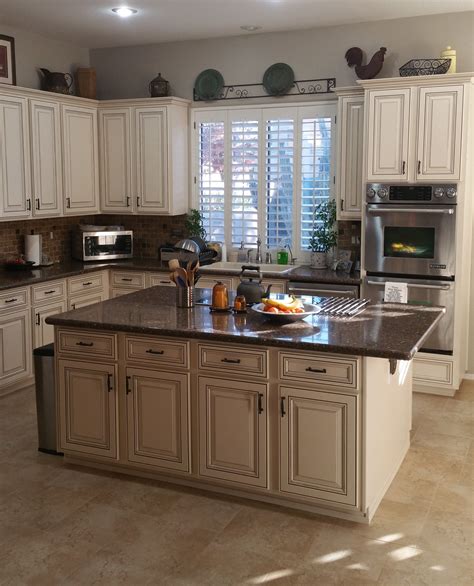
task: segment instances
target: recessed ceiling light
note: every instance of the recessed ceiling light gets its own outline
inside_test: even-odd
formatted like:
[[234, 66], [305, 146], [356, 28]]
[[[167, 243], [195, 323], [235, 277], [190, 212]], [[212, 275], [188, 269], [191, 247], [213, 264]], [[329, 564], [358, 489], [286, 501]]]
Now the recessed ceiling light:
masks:
[[254, 32], [258, 30], [262, 29], [262, 27], [258, 25], [243, 25], [239, 27], [241, 28], [241, 29], [248, 32]]
[[126, 18], [131, 16], [139, 12], [135, 9], [123, 6], [121, 7], [111, 9], [114, 13], [123, 18]]

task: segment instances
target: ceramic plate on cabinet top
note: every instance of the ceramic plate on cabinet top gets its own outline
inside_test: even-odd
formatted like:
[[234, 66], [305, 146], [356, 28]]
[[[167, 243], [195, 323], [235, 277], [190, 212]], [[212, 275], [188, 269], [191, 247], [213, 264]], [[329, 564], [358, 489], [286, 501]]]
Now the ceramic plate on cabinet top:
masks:
[[221, 73], [214, 69], [208, 69], [201, 72], [196, 79], [194, 87], [195, 94], [199, 99], [207, 101], [217, 99], [221, 93], [224, 85], [224, 79]]
[[293, 86], [295, 81], [295, 77], [293, 69], [288, 64], [282, 63], [276, 63], [271, 66], [265, 71], [262, 82], [265, 89], [269, 95], [283, 95], [289, 92]]

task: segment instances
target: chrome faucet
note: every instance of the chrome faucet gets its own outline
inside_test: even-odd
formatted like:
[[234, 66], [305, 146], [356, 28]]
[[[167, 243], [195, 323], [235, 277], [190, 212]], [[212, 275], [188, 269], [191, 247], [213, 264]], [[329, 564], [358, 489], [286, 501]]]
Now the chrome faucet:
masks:
[[292, 250], [290, 244], [287, 244], [286, 247], [288, 249], [290, 256], [290, 263], [291, 265], [295, 265], [297, 259], [293, 256]]
[[257, 247], [255, 261], [257, 263], [262, 263], [262, 259], [261, 248], [262, 242], [259, 236], [257, 239], [256, 243]]

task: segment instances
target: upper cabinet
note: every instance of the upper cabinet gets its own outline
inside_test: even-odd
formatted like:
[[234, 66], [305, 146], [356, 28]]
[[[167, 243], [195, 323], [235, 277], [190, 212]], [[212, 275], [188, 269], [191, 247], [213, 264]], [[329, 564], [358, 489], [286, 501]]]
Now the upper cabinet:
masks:
[[97, 213], [99, 209], [99, 180], [98, 157], [97, 108], [61, 105], [63, 154], [65, 209], [65, 214], [74, 215], [85, 213]]
[[169, 99], [153, 99], [153, 105], [147, 100], [115, 102], [103, 102], [100, 107], [101, 210], [104, 212], [174, 215], [186, 213], [188, 209], [188, 104], [185, 100]]

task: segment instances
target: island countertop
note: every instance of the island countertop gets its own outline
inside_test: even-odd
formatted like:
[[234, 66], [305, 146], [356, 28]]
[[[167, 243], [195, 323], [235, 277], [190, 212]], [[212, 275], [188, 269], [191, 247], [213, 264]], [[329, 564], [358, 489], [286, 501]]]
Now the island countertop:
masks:
[[153, 287], [110, 300], [49, 317], [45, 321], [56, 326], [114, 331], [162, 336], [212, 340], [216, 342], [235, 343], [366, 356], [410, 361], [444, 313], [444, 308], [377, 303], [371, 304], [360, 314], [349, 319], [315, 315], [303, 321], [282, 325], [273, 322], [249, 309], [247, 314], [211, 313], [208, 306], [197, 306], [191, 309], [176, 308], [176, 290], [169, 287]]

